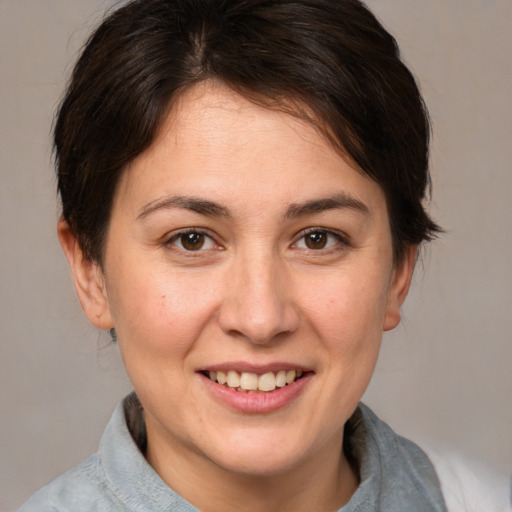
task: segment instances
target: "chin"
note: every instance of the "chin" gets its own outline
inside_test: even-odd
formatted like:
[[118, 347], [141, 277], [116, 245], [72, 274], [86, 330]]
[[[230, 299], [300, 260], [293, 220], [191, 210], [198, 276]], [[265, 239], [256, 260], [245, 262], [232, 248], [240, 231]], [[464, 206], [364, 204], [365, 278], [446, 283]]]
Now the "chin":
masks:
[[296, 454], [294, 456], [288, 457], [279, 456], [270, 458], [245, 456], [231, 457], [227, 460], [213, 461], [227, 472], [244, 477], [261, 478], [266, 478], [278, 476], [285, 474], [291, 471], [299, 465]]
[[259, 477], [270, 477], [286, 473], [301, 465], [301, 461], [306, 461], [309, 450], [305, 450], [304, 443], [292, 443], [289, 434], [283, 440], [283, 436], [269, 432], [263, 433], [248, 429], [230, 437], [228, 442], [218, 443], [214, 446], [223, 446], [221, 453], [210, 454], [210, 458], [215, 464], [232, 473], [246, 476]]

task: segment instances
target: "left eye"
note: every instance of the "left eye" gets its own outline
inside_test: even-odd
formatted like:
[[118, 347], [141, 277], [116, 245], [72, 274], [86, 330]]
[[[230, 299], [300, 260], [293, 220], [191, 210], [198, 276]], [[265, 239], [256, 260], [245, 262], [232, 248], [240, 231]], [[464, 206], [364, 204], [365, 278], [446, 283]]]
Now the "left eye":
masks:
[[177, 234], [170, 239], [168, 243], [186, 251], [197, 251], [211, 249], [215, 247], [215, 243], [211, 237], [204, 233], [197, 231], [188, 231], [186, 232], [182, 232]]
[[312, 250], [317, 250], [328, 249], [337, 245], [343, 242], [341, 236], [331, 232], [323, 230], [312, 230], [303, 235], [294, 245], [298, 248]]

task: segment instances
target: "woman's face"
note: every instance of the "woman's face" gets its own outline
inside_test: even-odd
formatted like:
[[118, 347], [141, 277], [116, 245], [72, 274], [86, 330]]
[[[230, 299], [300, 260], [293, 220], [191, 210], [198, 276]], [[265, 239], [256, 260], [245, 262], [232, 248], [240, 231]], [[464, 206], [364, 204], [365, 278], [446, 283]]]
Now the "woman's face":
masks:
[[398, 268], [393, 265], [391, 236], [384, 194], [379, 186], [342, 159], [313, 127], [289, 115], [256, 106], [219, 84], [190, 89], [176, 105], [153, 145], [130, 165], [123, 175], [116, 193], [107, 239], [103, 273], [89, 272], [98, 295], [80, 292], [83, 305], [92, 322], [102, 327], [115, 326], [124, 363], [145, 411], [150, 455], [158, 466], [159, 453], [172, 452], [174, 464], [193, 467], [204, 464], [239, 474], [274, 475], [315, 460], [317, 453], [339, 453], [344, 424], [353, 412], [373, 373], [383, 330], [392, 329], [399, 321], [399, 306], [405, 297], [413, 264], [413, 251]]

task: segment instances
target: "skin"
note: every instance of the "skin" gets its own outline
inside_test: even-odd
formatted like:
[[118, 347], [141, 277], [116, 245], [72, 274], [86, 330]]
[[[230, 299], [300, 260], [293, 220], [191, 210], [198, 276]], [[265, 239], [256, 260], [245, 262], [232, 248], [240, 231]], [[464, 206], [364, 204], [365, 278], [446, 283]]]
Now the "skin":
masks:
[[[384, 194], [380, 187], [340, 156], [312, 126], [292, 116], [254, 105], [222, 85], [208, 83], [189, 89], [177, 102], [152, 146], [124, 171], [115, 196], [102, 267], [86, 259], [64, 219], [59, 222], [59, 236], [71, 266], [81, 303], [90, 321], [102, 330], [115, 326], [124, 363], [144, 409], [148, 435], [147, 460], [166, 483], [201, 510], [245, 511], [334, 510], [348, 501], [359, 483], [342, 450], [343, 428], [368, 385], [376, 363], [383, 331], [393, 329], [400, 321], [400, 307], [406, 297], [417, 251], [411, 247], [399, 265], [394, 265], [390, 228]], [[258, 366], [285, 363], [308, 370], [309, 379], [297, 397], [273, 412], [242, 412], [213, 397], [200, 370], [217, 364], [227, 369], [236, 361]], [[197, 247], [184, 246], [183, 230], [192, 229], [204, 235]]]

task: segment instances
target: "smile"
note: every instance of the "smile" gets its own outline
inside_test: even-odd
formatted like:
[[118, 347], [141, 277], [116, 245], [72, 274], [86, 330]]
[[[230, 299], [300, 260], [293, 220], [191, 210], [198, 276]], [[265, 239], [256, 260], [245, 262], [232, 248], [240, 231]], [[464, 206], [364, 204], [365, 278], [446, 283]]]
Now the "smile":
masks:
[[303, 376], [302, 370], [280, 370], [276, 372], [270, 371], [259, 375], [251, 372], [238, 372], [233, 370], [225, 371], [212, 371], [202, 372], [212, 381], [240, 392], [251, 393], [265, 393], [274, 391], [277, 388], [282, 388], [291, 384]]

